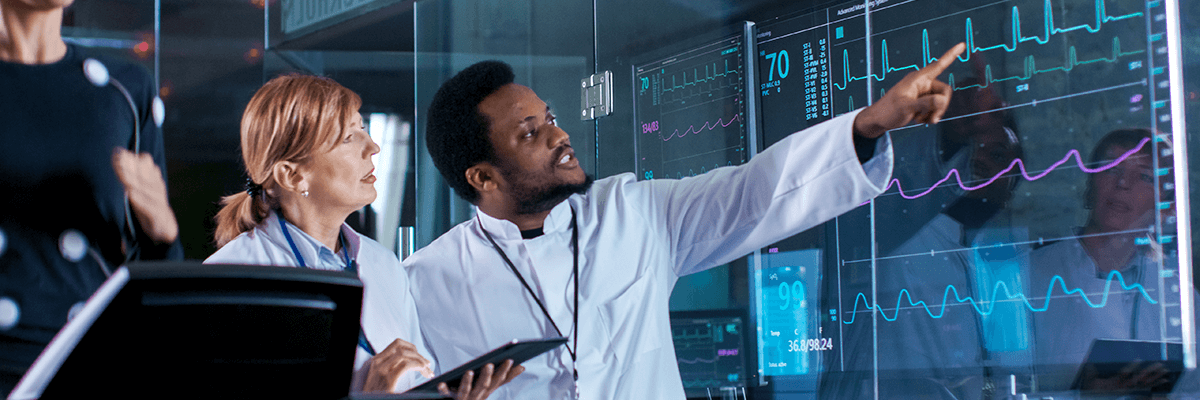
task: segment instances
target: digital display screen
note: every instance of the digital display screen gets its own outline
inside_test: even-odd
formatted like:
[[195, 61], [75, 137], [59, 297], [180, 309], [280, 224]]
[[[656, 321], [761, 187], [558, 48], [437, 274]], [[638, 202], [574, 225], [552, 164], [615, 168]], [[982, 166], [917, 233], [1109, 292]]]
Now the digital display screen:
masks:
[[1021, 377], [1039, 376], [1039, 389], [1066, 389], [1093, 341], [1102, 338], [1182, 342], [1174, 178], [1165, 9], [1161, 1], [1098, 0], [922, 1], [884, 0], [849, 3], [758, 21], [755, 49], [762, 149], [798, 131], [878, 101], [907, 74], [927, 66], [960, 41], [968, 47], [939, 77], [953, 93], [947, 112], [938, 125], [912, 125], [889, 132], [895, 169], [882, 196], [826, 224], [762, 249], [752, 265], [760, 372], [767, 376], [816, 377], [818, 372], [841, 373], [843, 383], [821, 386], [825, 390], [854, 390], [856, 372], [862, 377], [932, 379], [943, 384], [964, 377], [999, 373]]
[[821, 304], [820, 291], [813, 289], [821, 277], [820, 249], [785, 252], [777, 252], [762, 255], [762, 268], [756, 271], [755, 282], [762, 288], [759, 303], [759, 347], [761, 364], [765, 375], [805, 375], [816, 371], [818, 367], [808, 353], [832, 350], [833, 340], [824, 335], [824, 331], [820, 324], [819, 308]]
[[745, 321], [741, 316], [723, 316], [703, 311], [689, 311], [685, 312], [672, 312], [671, 321], [672, 335], [681, 376], [685, 389], [688, 393], [697, 395], [718, 392], [721, 388], [736, 387], [745, 387], [747, 379], [747, 363]]
[[745, 97], [746, 85], [743, 36], [736, 34], [656, 58], [652, 61], [634, 65], [634, 79], [636, 166], [639, 179], [680, 178], [695, 176], [720, 167], [742, 164], [748, 160], [749, 138], [747, 134]]

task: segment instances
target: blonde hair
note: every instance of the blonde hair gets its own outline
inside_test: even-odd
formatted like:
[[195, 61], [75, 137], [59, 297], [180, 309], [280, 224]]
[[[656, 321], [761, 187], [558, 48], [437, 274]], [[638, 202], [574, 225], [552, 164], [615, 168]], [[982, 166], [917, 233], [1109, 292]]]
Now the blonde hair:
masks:
[[247, 190], [221, 198], [222, 207], [215, 217], [217, 225], [214, 236], [218, 248], [261, 223], [278, 204], [278, 199], [272, 196], [277, 185], [272, 172], [275, 164], [286, 161], [303, 164], [314, 153], [331, 150], [343, 133], [347, 122], [362, 104], [358, 95], [329, 78], [295, 74], [275, 77], [257, 91], [248, 104], [241, 120], [240, 131], [243, 162], [250, 182], [261, 187], [251, 196]]

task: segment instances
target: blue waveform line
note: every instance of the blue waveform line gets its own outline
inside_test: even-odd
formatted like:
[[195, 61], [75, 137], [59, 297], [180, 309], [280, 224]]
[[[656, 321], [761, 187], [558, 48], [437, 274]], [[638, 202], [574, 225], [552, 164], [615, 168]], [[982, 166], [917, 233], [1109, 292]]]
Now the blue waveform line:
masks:
[[661, 92], [673, 91], [676, 89], [682, 89], [689, 85], [694, 85], [700, 82], [704, 82], [717, 79], [717, 77], [724, 77], [731, 73], [736, 74], [740, 72], [736, 70], [730, 70], [728, 66], [728, 60], [725, 60], [725, 71], [721, 73], [715, 73], [716, 69], [716, 64], [714, 61], [712, 72], [714, 73], [710, 73], [707, 65], [705, 65], [706, 69], [705, 78], [694, 78], [699, 76], [698, 71], [693, 67], [693, 73], [694, 77], [692, 82], [687, 82], [686, 71], [683, 72], [683, 78], [685, 81], [683, 85], [675, 85], [675, 76], [672, 74], [672, 87], [662, 89]]
[[977, 185], [968, 185], [963, 182], [961, 174], [957, 169], [951, 169], [946, 176], [919, 194], [911, 195], [905, 193], [898, 179], [892, 179], [884, 190], [886, 191], [893, 186], [897, 187], [897, 191], [903, 198], [911, 200], [925, 196], [944, 183], [954, 177], [959, 187], [967, 191], [972, 191], [988, 186], [1014, 169], [1018, 167], [1022, 177], [1028, 181], [1034, 181], [1042, 178], [1074, 157], [1079, 169], [1087, 173], [1098, 173], [1113, 168], [1140, 151], [1151, 139], [1143, 138], [1137, 145], [1110, 162], [1097, 168], [1090, 168], [1083, 161], [1079, 151], [1075, 149], [1070, 150], [1060, 159], [1038, 174], [1030, 175], [1022, 159], [1016, 158], [1004, 169], [1000, 171], [987, 180]]
[[1046, 293], [1045, 301], [1042, 307], [1035, 307], [1023, 293], [1011, 294], [1004, 281], [997, 281], [991, 294], [991, 300], [983, 303], [992, 305], [985, 308], [972, 297], [961, 297], [954, 285], [948, 285], [944, 292], [942, 303], [939, 312], [935, 315], [925, 301], [914, 301], [907, 289], [902, 289], [897, 298], [897, 305], [892, 316], [888, 317], [884, 309], [876, 305], [871, 305], [864, 294], [860, 292], [856, 296], [853, 308], [848, 319], [843, 317], [843, 323], [848, 325], [853, 323], [858, 312], [858, 306], [860, 298], [867, 309], [876, 309], [886, 321], [895, 321], [899, 315], [901, 300], [907, 297], [910, 306], [920, 305], [931, 318], [938, 319], [943, 318], [951, 291], [958, 303], [970, 303], [977, 313], [986, 316], [993, 313], [999, 292], [1002, 288], [1007, 300], [1020, 299], [1031, 312], [1043, 312], [1049, 308], [1056, 281], [1066, 295], [1078, 294], [1090, 308], [1103, 308], [1107, 303], [1113, 279], [1117, 279], [1124, 290], [1136, 289], [1150, 304], [1158, 304], [1139, 283], [1127, 284], [1119, 271], [1114, 270], [1109, 273], [1106, 279], [1103, 293], [1099, 303], [1093, 302], [1081, 288], [1068, 289], [1063, 278], [1057, 274], [1052, 278]]
[[[1048, 43], [1052, 35], [1080, 30], [1096, 33], [1100, 31], [1102, 25], [1106, 23], [1144, 16], [1139, 12], [1116, 16], [1107, 15], [1103, 0], [1095, 0], [1096, 18], [1095, 25], [1085, 24], [1064, 28], [1054, 27], [1053, 12], [1050, 0], [1045, 0], [1043, 9], [1044, 13], [1042, 36], [1022, 36], [1020, 29], [1019, 7], [1014, 6], [1012, 10], [1012, 20], [1013, 28], [1011, 44], [1004, 43], [985, 47], [975, 46], [972, 18], [966, 18], [965, 27], [967, 51], [957, 57], [960, 62], [968, 62], [973, 53], [998, 49], [1002, 49], [1008, 52], [1016, 52], [1018, 44], [1031, 41], [1041, 44]], [[986, 87], [992, 83], [1014, 80], [1027, 80], [1038, 74], [1056, 71], [1069, 71], [1076, 66], [1100, 62], [1114, 62], [1121, 57], [1144, 53], [1144, 49], [1122, 53], [1118, 37], [1114, 37], [1113, 56], [1080, 61], [1075, 46], [1069, 46], [1068, 60], [1063, 66], [1042, 70], [1036, 69], [1031, 55], [1026, 58], [1024, 75], [996, 79], [991, 76], [991, 65], [985, 67], [986, 78], [982, 84], [954, 87], [953, 73], [949, 74], [948, 82], [955, 91], [975, 87]], [[927, 28], [922, 30], [922, 58], [920, 64], [912, 64], [897, 68], [890, 65], [888, 53], [888, 43], [885, 38], [881, 44], [881, 59], [882, 71], [879, 75], [872, 73], [862, 76], [851, 76], [848, 59], [848, 50], [843, 49], [843, 82], [839, 84], [835, 82], [834, 86], [840, 90], [845, 90], [850, 82], [872, 78], [876, 81], [884, 81], [889, 73], [910, 70], [918, 70], [938, 60], [931, 55]]]

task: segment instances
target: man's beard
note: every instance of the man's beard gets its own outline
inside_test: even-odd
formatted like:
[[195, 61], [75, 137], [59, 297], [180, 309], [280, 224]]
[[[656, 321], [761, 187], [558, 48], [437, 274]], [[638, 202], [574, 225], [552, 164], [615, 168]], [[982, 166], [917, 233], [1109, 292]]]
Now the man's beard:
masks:
[[516, 213], [522, 215], [535, 214], [548, 211], [574, 194], [584, 194], [589, 190], [594, 181], [593, 176], [585, 174], [584, 182], [574, 184], [570, 183], [550, 184], [540, 179], [530, 177], [526, 174], [515, 171], [511, 168], [501, 168], [501, 173], [511, 186], [511, 193], [516, 204]]

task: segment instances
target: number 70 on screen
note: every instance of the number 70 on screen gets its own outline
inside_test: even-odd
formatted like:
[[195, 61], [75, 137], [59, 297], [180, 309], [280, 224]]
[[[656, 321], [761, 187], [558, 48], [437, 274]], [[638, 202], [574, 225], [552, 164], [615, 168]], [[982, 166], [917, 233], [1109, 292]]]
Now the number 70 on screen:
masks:
[[790, 71], [790, 59], [787, 50], [780, 50], [780, 51], [767, 54], [764, 52], [761, 53], [766, 60], [770, 61], [769, 73], [767, 81], [773, 81], [777, 70], [780, 79], [786, 78]]

